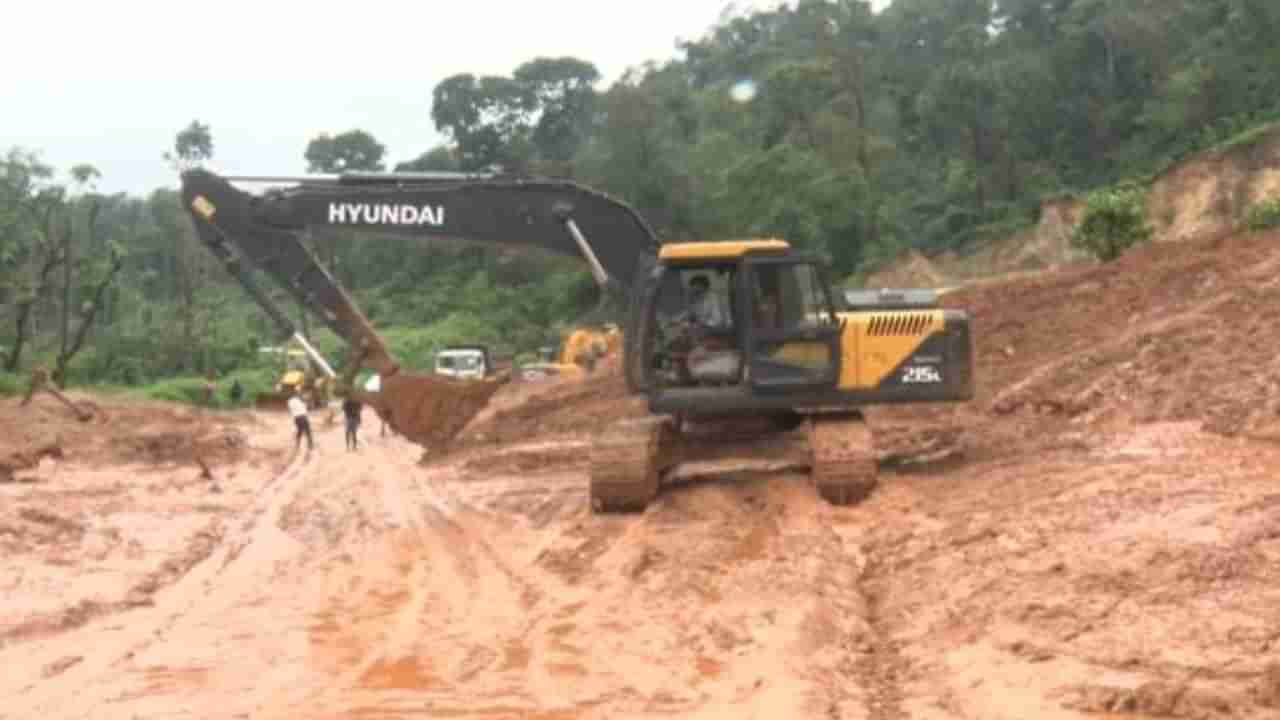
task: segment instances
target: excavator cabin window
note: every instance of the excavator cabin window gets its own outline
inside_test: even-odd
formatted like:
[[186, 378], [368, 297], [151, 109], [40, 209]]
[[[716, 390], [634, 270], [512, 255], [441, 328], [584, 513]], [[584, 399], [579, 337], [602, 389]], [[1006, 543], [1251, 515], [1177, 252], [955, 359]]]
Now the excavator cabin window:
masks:
[[837, 342], [833, 339], [836, 323], [827, 287], [815, 264], [783, 258], [761, 258], [738, 262], [669, 265], [663, 275], [655, 299], [652, 318], [655, 338], [653, 367], [660, 385], [679, 387], [738, 385], [750, 374], [756, 384], [781, 382], [824, 383], [835, 369]]
[[838, 366], [839, 330], [827, 285], [815, 263], [803, 261], [760, 259], [748, 262], [749, 272], [745, 283], [752, 297], [753, 319], [749, 334], [749, 368], [754, 385], [821, 386], [831, 381]]
[[755, 327], [763, 331], [790, 331], [827, 326], [833, 322], [830, 310], [831, 304], [825, 285], [818, 276], [817, 268], [807, 263], [782, 265], [762, 265], [755, 268], [753, 301]]
[[654, 318], [658, 339], [654, 363], [660, 379], [667, 385], [733, 384], [739, 381], [741, 374], [741, 335], [738, 327], [735, 291], [737, 270], [736, 262], [673, 266], [665, 273], [656, 298]]

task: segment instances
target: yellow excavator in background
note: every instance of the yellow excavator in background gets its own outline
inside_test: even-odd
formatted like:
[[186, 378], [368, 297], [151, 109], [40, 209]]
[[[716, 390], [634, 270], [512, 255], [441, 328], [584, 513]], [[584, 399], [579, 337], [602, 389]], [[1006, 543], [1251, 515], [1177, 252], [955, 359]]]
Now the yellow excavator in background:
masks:
[[591, 369], [597, 363], [608, 356], [615, 356], [620, 352], [622, 345], [622, 332], [616, 324], [607, 324], [601, 328], [580, 327], [568, 333], [562, 341], [558, 360], [559, 363], [576, 365]]
[[333, 378], [329, 375], [317, 370], [305, 350], [298, 348], [290, 347], [280, 351], [285, 358], [283, 371], [272, 392], [259, 393], [255, 398], [255, 408], [266, 410], [284, 410], [290, 397], [296, 392], [301, 393], [309, 409], [318, 409], [326, 406], [333, 396]]
[[537, 361], [523, 364], [520, 368], [520, 379], [527, 381], [537, 381], [552, 377], [574, 380], [580, 380], [595, 372], [601, 363], [620, 358], [623, 343], [622, 330], [615, 324], [609, 323], [599, 327], [582, 326], [563, 332], [557, 343], [539, 348]]

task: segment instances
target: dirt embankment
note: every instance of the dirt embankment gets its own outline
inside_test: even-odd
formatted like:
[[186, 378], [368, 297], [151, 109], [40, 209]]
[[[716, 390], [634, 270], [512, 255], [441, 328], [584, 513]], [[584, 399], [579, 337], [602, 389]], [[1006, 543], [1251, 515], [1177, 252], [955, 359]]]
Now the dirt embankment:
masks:
[[1280, 124], [1245, 144], [1196, 156], [1165, 171], [1153, 182], [1147, 205], [1147, 218], [1154, 225], [1157, 241], [1177, 241], [1225, 236], [1234, 233], [1250, 207], [1268, 199], [1280, 198]]
[[[1280, 125], [1260, 133], [1251, 142], [1194, 156], [1166, 170], [1153, 180], [1147, 199], [1146, 216], [1153, 229], [1155, 242], [1173, 242], [1226, 237], [1236, 232], [1250, 207], [1267, 199], [1280, 198]], [[1086, 253], [1072, 247], [1069, 240], [1084, 207], [1079, 199], [1055, 198], [1043, 201], [1037, 226], [994, 242], [964, 256], [949, 252], [929, 257], [911, 251], [867, 279], [866, 287], [948, 287], [991, 276], [1017, 277], [1017, 274], [1092, 262]]]
[[213, 464], [238, 459], [249, 451], [247, 436], [242, 426], [247, 414], [217, 413], [159, 403], [110, 398], [92, 398], [84, 393], [72, 391], [65, 395], [74, 403], [93, 407], [94, 411], [87, 421], [79, 421], [70, 409], [46, 393], [36, 393], [28, 406], [22, 406], [19, 398], [0, 398], [0, 466], [8, 467], [11, 474], [17, 474], [46, 456], [87, 463], [189, 464], [197, 467], [197, 457]]
[[1216, 240], [1152, 245], [1134, 250], [1113, 264], [1086, 267], [954, 293], [946, 303], [970, 309], [976, 317], [980, 373], [979, 401], [997, 414], [1050, 413], [1082, 422], [1124, 425], [1157, 421], [1203, 420], [1208, 428], [1228, 435], [1267, 431], [1276, 420], [1280, 402], [1280, 359], [1268, 349], [1280, 341], [1280, 256], [1277, 251], [1280, 233], [1272, 232]]

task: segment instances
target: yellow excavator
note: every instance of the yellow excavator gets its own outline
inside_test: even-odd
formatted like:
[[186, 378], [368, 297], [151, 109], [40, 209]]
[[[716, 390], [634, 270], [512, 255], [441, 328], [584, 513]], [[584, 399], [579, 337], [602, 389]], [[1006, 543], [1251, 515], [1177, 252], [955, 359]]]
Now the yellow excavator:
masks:
[[[650, 414], [601, 429], [592, 444], [588, 496], [596, 512], [642, 510], [658, 494], [663, 478], [681, 462], [768, 452], [777, 438], [807, 442], [777, 443], [779, 453], [802, 446], [798, 459], [809, 466], [819, 494], [834, 505], [855, 502], [874, 488], [877, 469], [873, 434], [862, 412], [866, 406], [890, 403], [950, 403], [970, 400], [974, 393], [974, 343], [966, 311], [942, 308], [932, 290], [837, 292], [828, 278], [826, 260], [773, 238], [663, 243], [634, 209], [601, 192], [565, 180], [464, 173], [358, 173], [335, 176], [226, 178], [200, 169], [183, 173], [183, 197], [200, 239], [275, 321], [284, 336], [296, 336], [313, 360], [315, 352], [257, 285], [250, 269], [262, 270], [348, 342], [352, 354], [338, 388], [369, 403], [398, 433], [429, 448], [446, 444], [480, 411], [508, 376], [475, 380], [403, 372], [358, 307], [302, 243], [300, 237], [317, 225], [416, 237], [460, 238], [483, 243], [522, 244], [583, 258], [603, 293], [594, 315], [611, 315], [622, 329], [604, 340], [621, 346], [621, 364], [628, 391], [644, 395]], [[362, 365], [379, 374], [382, 390], [371, 394], [350, 386]], [[242, 190], [232, 182], [286, 184], [256, 195]], [[592, 348], [590, 336], [572, 345]]]
[[288, 347], [281, 350], [284, 360], [284, 368], [272, 391], [260, 393], [255, 396], [255, 407], [264, 410], [285, 410], [288, 399], [295, 393], [300, 393], [310, 409], [319, 409], [327, 405], [332, 397], [333, 386], [331, 370], [327, 373], [318, 371], [306, 351], [300, 348]]
[[540, 348], [538, 361], [524, 364], [520, 370], [525, 379], [547, 376], [580, 380], [595, 372], [598, 367], [609, 358], [618, 357], [622, 346], [622, 331], [615, 323], [608, 323], [598, 327], [578, 327], [562, 333], [557, 344]]
[[574, 365], [590, 369], [606, 357], [617, 354], [621, 349], [622, 331], [616, 324], [608, 323], [600, 327], [579, 327], [566, 334], [561, 343], [557, 362], [566, 365]]

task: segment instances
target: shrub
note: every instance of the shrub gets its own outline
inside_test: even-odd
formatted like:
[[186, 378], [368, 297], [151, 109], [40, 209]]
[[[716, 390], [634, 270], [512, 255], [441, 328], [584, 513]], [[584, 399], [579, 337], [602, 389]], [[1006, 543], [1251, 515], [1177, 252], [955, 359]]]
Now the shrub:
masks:
[[1126, 185], [1096, 191], [1088, 195], [1082, 219], [1073, 233], [1071, 240], [1073, 246], [1086, 250], [1103, 262], [1115, 260], [1131, 247], [1150, 238], [1153, 229], [1145, 221], [1145, 192], [1138, 186]]
[[[257, 393], [272, 391], [280, 373], [270, 368], [256, 368], [237, 371], [217, 378], [215, 392], [212, 406], [216, 408], [247, 407], [253, 405]], [[143, 396], [153, 400], [203, 406], [204, 398], [205, 378], [196, 376], [188, 376], [161, 380], [139, 388], [137, 392]], [[230, 390], [235, 380], [240, 381], [244, 393], [238, 403], [231, 402]]]
[[1251, 206], [1248, 210], [1245, 219], [1245, 225], [1248, 230], [1257, 231], [1280, 227], [1280, 197], [1273, 197]]
[[26, 382], [17, 374], [0, 371], [0, 396], [11, 395], [19, 395], [26, 392]]

